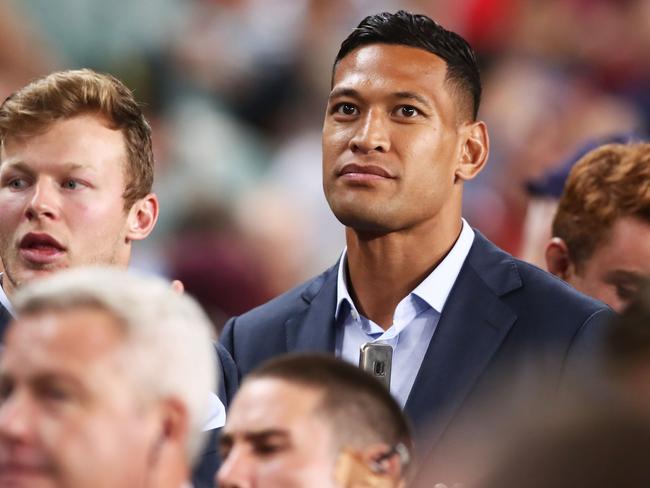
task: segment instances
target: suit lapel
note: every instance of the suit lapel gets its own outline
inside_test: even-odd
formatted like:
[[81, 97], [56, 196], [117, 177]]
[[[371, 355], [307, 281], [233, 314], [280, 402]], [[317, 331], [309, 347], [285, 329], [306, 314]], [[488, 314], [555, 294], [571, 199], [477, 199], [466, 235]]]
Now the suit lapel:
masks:
[[333, 353], [335, 348], [335, 320], [334, 315], [336, 304], [336, 289], [338, 264], [325, 272], [317, 279], [303, 292], [302, 297], [308, 305], [303, 312], [290, 318], [286, 323], [287, 351], [296, 351], [329, 352]]
[[[423, 436], [419, 441], [427, 444], [420, 446], [420, 451], [426, 450], [437, 443], [448, 424], [460, 407], [478, 378], [485, 370], [516, 319], [516, 314], [500, 300], [500, 295], [521, 286], [521, 282], [513, 260], [506, 254], [495, 247], [477, 232], [473, 246], [446, 303], [435, 333], [423, 361], [405, 408], [416, 427], [431, 427], [415, 429]], [[434, 417], [435, 424], [429, 425]]]

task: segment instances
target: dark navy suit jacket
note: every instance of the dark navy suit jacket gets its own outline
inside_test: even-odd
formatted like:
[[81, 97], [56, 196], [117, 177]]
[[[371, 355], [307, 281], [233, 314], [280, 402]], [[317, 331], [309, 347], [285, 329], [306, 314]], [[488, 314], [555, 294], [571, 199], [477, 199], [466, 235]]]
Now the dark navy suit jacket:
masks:
[[[532, 364], [549, 380], [559, 380], [584, 352], [596, 347], [606, 323], [613, 314], [604, 304], [581, 294], [559, 279], [502, 251], [476, 231], [475, 240], [449, 296], [405, 406], [405, 411], [416, 429], [416, 443], [422, 456], [436, 445], [470, 394], [485, 388], [489, 377], [499, 369], [506, 369], [516, 372], [530, 371]], [[265, 360], [284, 353], [298, 351], [334, 352], [336, 332], [335, 318], [337, 275], [336, 265], [316, 278], [243, 315], [228, 320], [220, 341], [231, 353], [241, 378]], [[528, 381], [522, 376], [519, 383]], [[417, 437], [423, 431], [427, 436]]]
[[0, 303], [0, 344], [2, 341], [2, 337], [4, 337], [4, 333], [8, 325], [11, 320], [11, 316], [8, 310]]
[[[192, 481], [195, 488], [214, 488], [214, 476], [220, 465], [220, 460], [218, 454], [218, 439], [221, 429], [215, 429], [206, 433], [207, 437], [207, 445], [197, 462]], [[233, 397], [238, 385], [238, 375], [235, 364], [228, 351], [221, 344], [215, 344], [215, 351], [217, 355], [219, 363], [218, 386], [217, 395], [227, 409], [230, 401]], [[4, 336], [5, 330], [11, 319], [9, 312], [0, 304], [0, 339]]]

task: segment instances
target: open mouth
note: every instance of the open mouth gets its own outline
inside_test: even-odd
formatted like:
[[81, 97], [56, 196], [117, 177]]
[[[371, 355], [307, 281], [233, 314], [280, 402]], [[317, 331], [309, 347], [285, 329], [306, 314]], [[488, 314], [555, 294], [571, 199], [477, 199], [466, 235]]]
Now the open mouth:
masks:
[[21, 255], [29, 261], [37, 263], [48, 263], [56, 259], [66, 251], [65, 247], [50, 235], [42, 233], [27, 233], [21, 240], [19, 246]]

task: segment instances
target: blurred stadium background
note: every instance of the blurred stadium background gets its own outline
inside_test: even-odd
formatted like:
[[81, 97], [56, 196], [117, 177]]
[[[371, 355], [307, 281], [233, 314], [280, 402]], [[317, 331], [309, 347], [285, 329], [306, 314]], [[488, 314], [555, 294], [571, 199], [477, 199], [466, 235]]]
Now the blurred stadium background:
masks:
[[330, 213], [321, 190], [320, 130], [330, 81], [331, 64], [343, 38], [366, 14], [403, 9], [425, 13], [466, 38], [480, 54], [484, 90], [480, 117], [488, 122], [492, 152], [485, 172], [467, 187], [465, 214], [470, 223], [511, 253], [522, 255], [522, 232], [529, 202], [524, 183], [559, 165], [586, 142], [617, 132], [647, 133], [650, 121], [650, 0], [142, 0], [0, 0], [0, 95], [2, 99], [29, 80], [57, 69], [88, 67], [116, 75], [134, 89], [153, 126], [157, 164], [156, 189], [162, 201], [162, 216], [153, 237], [136, 247], [134, 266], [183, 280], [188, 291], [198, 297], [219, 326], [229, 316], [247, 310], [333, 264], [345, 243], [342, 228]]

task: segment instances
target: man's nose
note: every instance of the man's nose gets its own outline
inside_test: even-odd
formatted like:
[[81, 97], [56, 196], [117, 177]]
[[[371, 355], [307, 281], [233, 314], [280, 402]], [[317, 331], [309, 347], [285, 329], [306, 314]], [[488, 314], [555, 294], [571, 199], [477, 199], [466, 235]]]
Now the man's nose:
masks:
[[254, 488], [252, 477], [253, 466], [254, 460], [248, 448], [241, 446], [234, 446], [227, 457], [223, 462], [215, 477], [217, 484], [220, 488]]
[[34, 423], [34, 411], [33, 406], [25, 393], [15, 392], [10, 396], [0, 401], [0, 442], [24, 442], [29, 440], [33, 431]]
[[366, 153], [375, 152], [388, 152], [390, 148], [389, 122], [385, 114], [380, 109], [371, 109], [366, 112], [359, 122], [354, 135], [350, 141], [350, 149], [354, 152]]
[[40, 180], [32, 187], [32, 194], [25, 210], [26, 215], [29, 220], [43, 218], [55, 219], [58, 215], [59, 201], [60, 195], [54, 183], [46, 180]]

